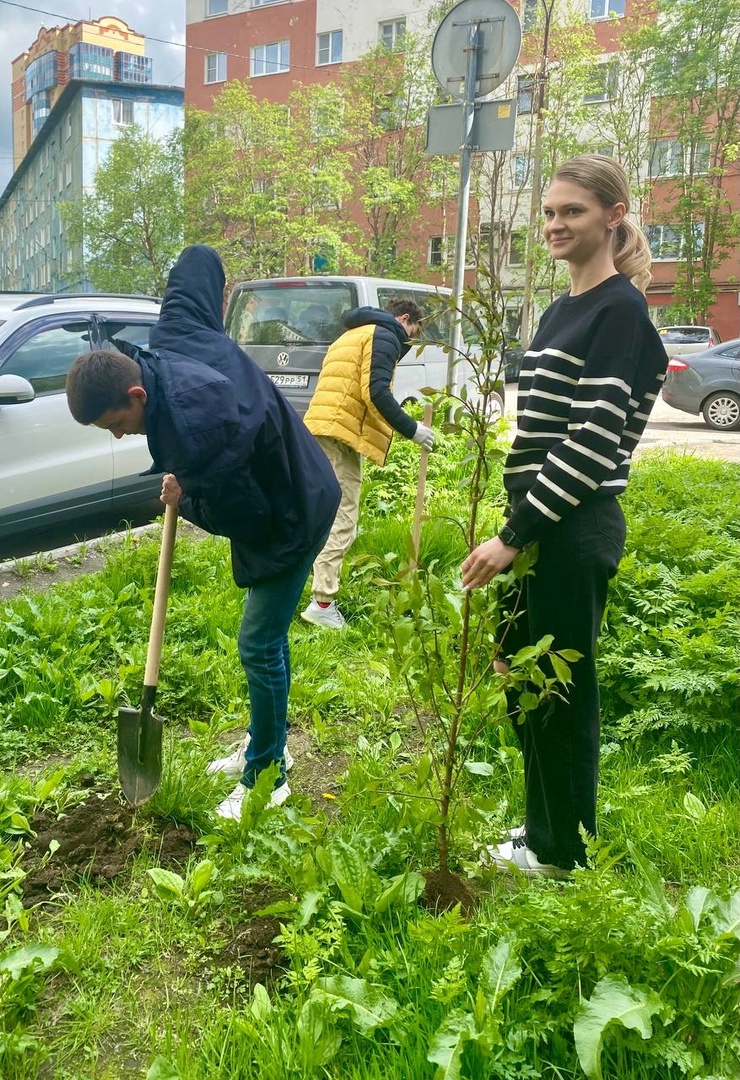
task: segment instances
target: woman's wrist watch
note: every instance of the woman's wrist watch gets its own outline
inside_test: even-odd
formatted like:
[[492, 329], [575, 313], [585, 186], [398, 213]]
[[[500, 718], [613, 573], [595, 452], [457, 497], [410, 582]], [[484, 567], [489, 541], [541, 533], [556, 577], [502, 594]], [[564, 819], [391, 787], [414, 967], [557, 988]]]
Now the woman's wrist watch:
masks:
[[508, 525], [504, 525], [497, 535], [504, 545], [513, 547], [519, 549], [523, 547], [524, 545], [522, 541], [514, 531]]

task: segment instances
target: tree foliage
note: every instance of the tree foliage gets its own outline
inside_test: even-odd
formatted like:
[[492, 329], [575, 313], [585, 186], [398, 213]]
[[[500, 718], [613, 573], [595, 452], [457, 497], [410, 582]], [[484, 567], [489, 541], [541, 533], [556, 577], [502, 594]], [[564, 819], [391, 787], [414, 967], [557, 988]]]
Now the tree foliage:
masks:
[[83, 245], [82, 265], [74, 269], [97, 289], [104, 291], [140, 292], [162, 296], [169, 271], [182, 246], [183, 224], [182, 200], [183, 174], [182, 132], [176, 129], [164, 141], [158, 141], [134, 125], [126, 131], [113, 143], [108, 159], [96, 171], [94, 192], [78, 202], [61, 204], [71, 243]]
[[423, 272], [416, 255], [402, 249], [419, 227], [420, 209], [450, 197], [450, 163], [429, 160], [424, 153], [425, 112], [436, 96], [426, 50], [408, 34], [401, 54], [378, 48], [349, 68], [335, 84], [305, 86], [296, 84], [285, 105], [256, 98], [248, 84], [236, 81], [226, 85], [209, 112], [189, 109], [186, 122], [186, 236], [213, 244], [223, 257], [229, 280], [319, 270], [406, 276]]
[[654, 152], [650, 162], [650, 179], [658, 184], [650, 201], [650, 220], [672, 226], [678, 270], [674, 299], [683, 319], [703, 322], [715, 298], [717, 273], [735, 247], [740, 221], [740, 211], [733, 205], [724, 184], [728, 171], [735, 171], [740, 151], [740, 9], [734, 0], [662, 0], [658, 21], [639, 26], [626, 40], [625, 59], [649, 72], [647, 88], [652, 97], [651, 136], [675, 144], [669, 165]]

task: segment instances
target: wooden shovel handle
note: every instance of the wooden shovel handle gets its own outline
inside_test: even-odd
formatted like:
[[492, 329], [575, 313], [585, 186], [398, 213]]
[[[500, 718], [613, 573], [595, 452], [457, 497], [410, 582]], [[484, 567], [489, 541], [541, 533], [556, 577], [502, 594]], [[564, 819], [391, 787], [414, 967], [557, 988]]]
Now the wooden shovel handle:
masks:
[[[418, 559], [421, 525], [424, 505], [425, 489], [429, 452], [428, 448], [422, 447], [420, 455], [419, 477], [417, 486], [415, 510], [412, 528], [413, 565], [417, 565]], [[425, 426], [430, 427], [432, 422], [433, 408], [431, 402], [424, 405], [423, 422]]]
[[157, 686], [164, 633], [165, 621], [178, 517], [178, 506], [166, 505], [165, 515], [156, 581], [153, 614], [147, 653], [144, 681], [144, 686], [153, 688]]

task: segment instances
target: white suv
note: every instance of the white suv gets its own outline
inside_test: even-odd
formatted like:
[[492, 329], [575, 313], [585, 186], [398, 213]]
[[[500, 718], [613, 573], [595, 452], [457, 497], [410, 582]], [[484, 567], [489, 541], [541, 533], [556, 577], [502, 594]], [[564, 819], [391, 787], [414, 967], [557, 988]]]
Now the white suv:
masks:
[[159, 303], [152, 298], [89, 294], [84, 295], [0, 293], [0, 539], [74, 518], [85, 512], [117, 510], [154, 497], [159, 493], [160, 477], [143, 474], [152, 464], [144, 436], [119, 440], [94, 426], [82, 427], [71, 418], [65, 395], [66, 374], [73, 360], [81, 353], [123, 340], [142, 347], [148, 346], [149, 332], [159, 315]]

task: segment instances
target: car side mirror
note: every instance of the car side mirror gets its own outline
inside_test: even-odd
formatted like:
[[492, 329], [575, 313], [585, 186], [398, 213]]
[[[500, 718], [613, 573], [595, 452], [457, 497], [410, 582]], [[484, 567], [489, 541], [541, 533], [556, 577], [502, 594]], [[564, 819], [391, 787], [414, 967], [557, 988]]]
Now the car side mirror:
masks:
[[31, 383], [21, 376], [14, 374], [0, 374], [0, 406], [32, 402], [35, 398], [35, 391]]

